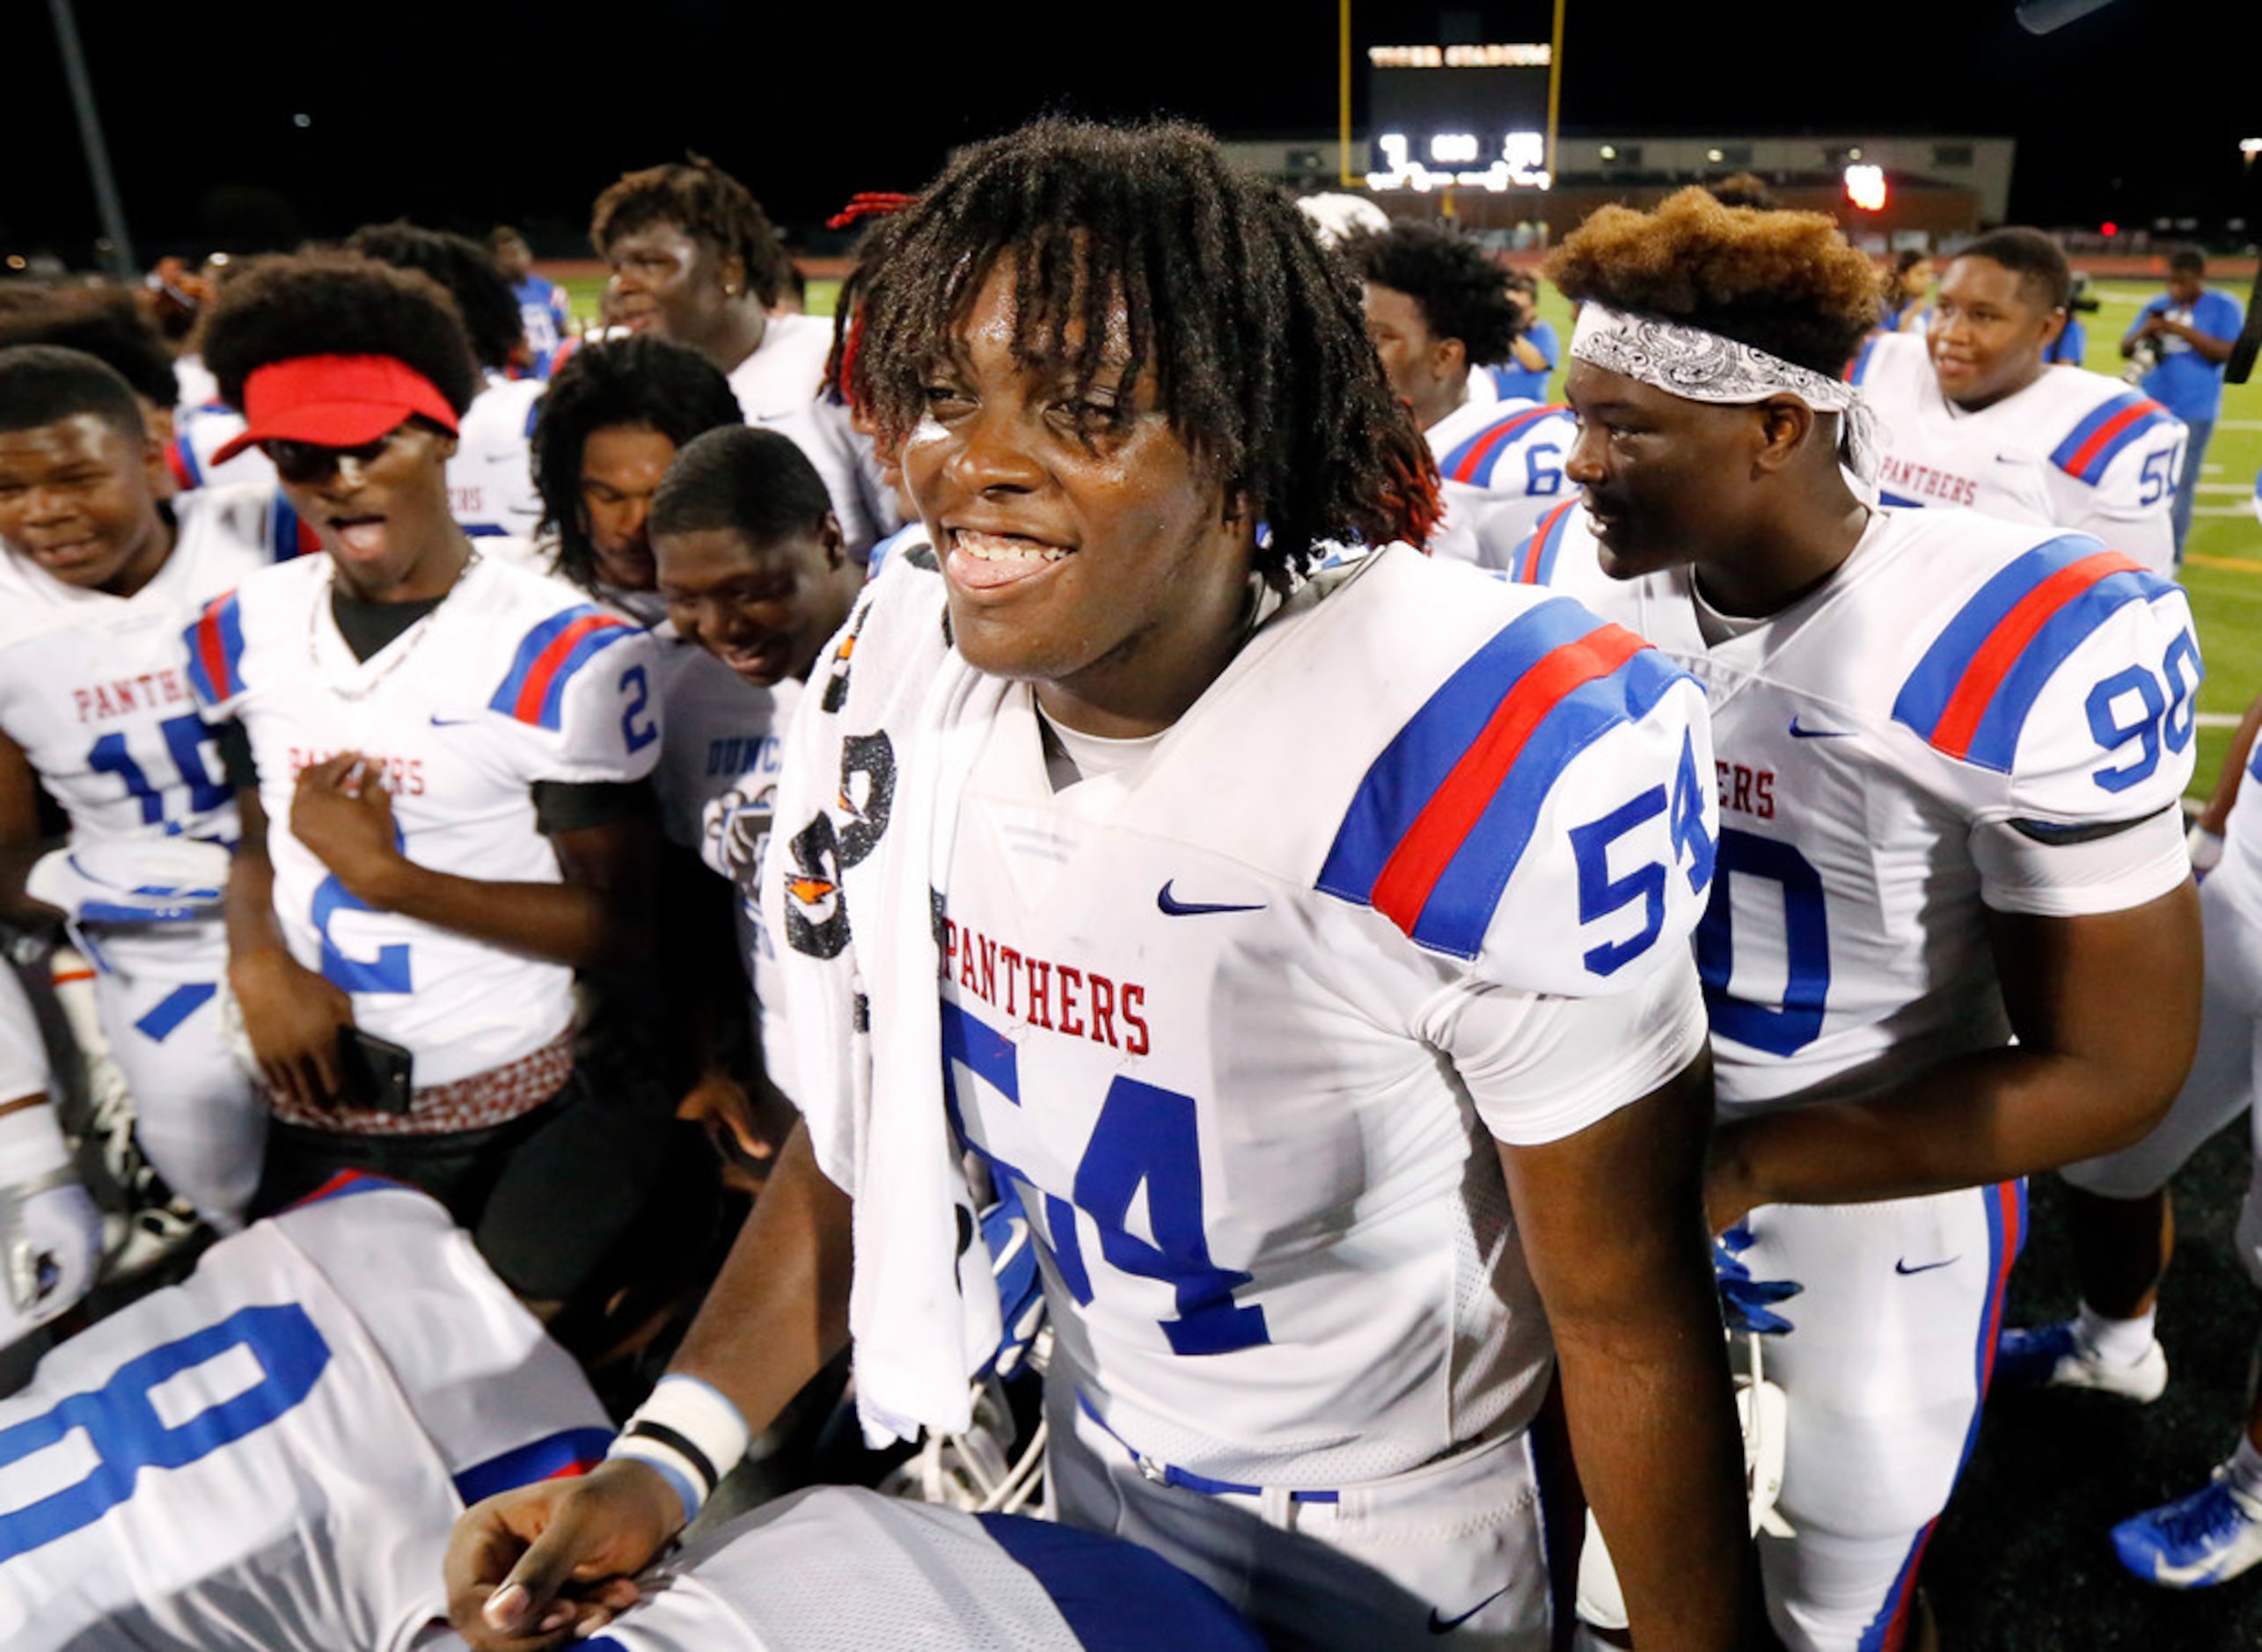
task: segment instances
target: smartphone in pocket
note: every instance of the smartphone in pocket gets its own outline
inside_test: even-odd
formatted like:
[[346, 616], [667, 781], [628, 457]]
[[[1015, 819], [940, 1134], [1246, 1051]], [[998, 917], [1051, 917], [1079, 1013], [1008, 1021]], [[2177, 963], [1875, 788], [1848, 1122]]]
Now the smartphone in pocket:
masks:
[[342, 1080], [340, 1100], [348, 1106], [388, 1114], [405, 1115], [412, 1109], [414, 1052], [403, 1046], [349, 1025], [339, 1028], [339, 1056]]

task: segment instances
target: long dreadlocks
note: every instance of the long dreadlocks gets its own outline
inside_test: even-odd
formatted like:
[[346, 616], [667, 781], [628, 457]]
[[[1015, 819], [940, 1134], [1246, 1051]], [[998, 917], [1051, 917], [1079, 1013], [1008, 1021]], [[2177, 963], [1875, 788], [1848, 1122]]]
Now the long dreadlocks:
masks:
[[1255, 566], [1276, 581], [1306, 565], [1324, 541], [1424, 540], [1438, 513], [1434, 471], [1424, 441], [1389, 389], [1365, 326], [1357, 284], [1281, 193], [1233, 171], [1205, 131], [1178, 122], [1116, 128], [1050, 117], [963, 152], [902, 216], [888, 223], [883, 260], [867, 276], [865, 336], [850, 365], [852, 395], [876, 418], [883, 441], [900, 442], [921, 417], [924, 376], [948, 354], [972, 301], [1001, 257], [1014, 262], [1017, 361], [1045, 357], [1086, 384], [1099, 373], [1118, 306], [1129, 335], [1124, 388], [1153, 372], [1160, 406], [1182, 441], [1269, 531]]

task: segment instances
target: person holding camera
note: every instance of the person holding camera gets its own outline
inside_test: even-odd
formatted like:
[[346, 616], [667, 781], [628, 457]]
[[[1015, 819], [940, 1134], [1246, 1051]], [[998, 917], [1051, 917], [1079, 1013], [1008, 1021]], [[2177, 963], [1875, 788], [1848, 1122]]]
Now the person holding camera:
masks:
[[2183, 421], [2190, 432], [2175, 490], [2172, 520], [2176, 557], [2180, 563], [2187, 537], [2205, 451], [2221, 409], [2225, 368], [2244, 317], [2236, 299], [2204, 286], [2205, 259], [2196, 247], [2182, 247], [2169, 255], [2167, 290], [2147, 304], [2120, 343], [2121, 354], [2130, 363], [2123, 376]]

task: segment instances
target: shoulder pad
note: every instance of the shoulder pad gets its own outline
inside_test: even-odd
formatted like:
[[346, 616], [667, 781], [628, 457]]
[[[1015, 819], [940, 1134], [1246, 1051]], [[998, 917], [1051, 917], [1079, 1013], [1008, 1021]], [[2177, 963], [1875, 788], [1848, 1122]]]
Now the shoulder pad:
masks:
[[1926, 651], [1894, 699], [1892, 717], [1951, 758], [2009, 774], [2028, 713], [2057, 668], [2110, 617], [2130, 602], [2149, 602], [2175, 588], [2084, 534], [2053, 538], [2013, 559], [1968, 598]]
[[489, 704], [489, 709], [553, 732], [560, 728], [561, 709], [567, 684], [589, 661], [609, 646], [641, 633], [641, 629], [616, 614], [593, 605], [581, 604], [554, 614], [530, 630], [518, 645], [509, 670]]
[[1573, 509], [1580, 501], [1575, 498], [1551, 508], [1540, 521], [1530, 537], [1518, 544], [1511, 557], [1511, 576], [1516, 582], [1541, 586], [1550, 585]]
[[2080, 421], [2050, 455], [2050, 463], [2079, 480], [2094, 486], [2101, 480], [2114, 458], [2132, 443], [2173, 417], [2159, 404], [2132, 389], [2107, 398]]
[[241, 668], [244, 643], [238, 596], [232, 590], [211, 600], [187, 632], [192, 691], [209, 706], [223, 705], [244, 692]]
[[1521, 437], [1548, 419], [1569, 412], [1562, 405], [1534, 405], [1504, 413], [1449, 450], [1441, 459], [1438, 468], [1443, 479], [1485, 488], [1492, 486], [1491, 471], [1497, 460]]
[[1473, 960], [1482, 948], [1497, 903], [1527, 847], [1550, 789], [1575, 757], [1611, 728], [1644, 717], [1685, 675], [1630, 631], [1599, 621], [1576, 602], [1558, 596], [1536, 603], [1499, 631], [1431, 696], [1379, 754], [1357, 788], [1316, 882], [1320, 890], [1380, 912], [1418, 945], [1432, 951]]

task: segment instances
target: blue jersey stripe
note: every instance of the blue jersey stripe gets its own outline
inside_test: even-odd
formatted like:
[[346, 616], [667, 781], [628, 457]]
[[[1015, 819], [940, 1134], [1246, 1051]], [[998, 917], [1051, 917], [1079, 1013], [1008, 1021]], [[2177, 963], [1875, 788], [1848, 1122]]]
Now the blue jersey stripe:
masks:
[[1367, 904], [1383, 866], [1510, 691], [1542, 656], [1592, 632], [1598, 622], [1581, 606], [1565, 597], [1540, 603], [1502, 629], [1437, 691], [1375, 759], [1357, 790], [1316, 885], [1321, 890], [1360, 905]]
[[[1450, 451], [1439, 466], [1442, 476], [1473, 485], [1490, 486], [1490, 467], [1523, 430], [1558, 409], [1541, 406], [1526, 409], [1505, 419], [1490, 422]], [[1481, 484], [1477, 476], [1460, 477], [1456, 474], [1482, 449], [1485, 450], [1485, 475]]]
[[244, 647], [238, 596], [233, 591], [207, 605], [201, 616], [184, 633], [189, 656], [189, 672], [192, 690], [208, 705], [217, 705], [242, 691], [240, 662]]
[[1644, 717], [1684, 674], [1654, 649], [1643, 649], [1608, 675], [1584, 683], [1558, 700], [1526, 741], [1506, 779], [1495, 793], [1475, 826], [1438, 881], [1411, 934], [1416, 942], [1452, 955], [1473, 959], [1479, 951], [1502, 892], [1527, 846], [1547, 794], [1570, 762], [1611, 728]]
[[1851, 364], [1848, 375], [1848, 382], [1857, 387], [1863, 383], [1879, 338], [1885, 335], [1871, 338], [1864, 343]]
[[[2131, 443], [2165, 422], [2169, 414], [2140, 393], [2131, 391], [2112, 398], [2088, 414], [2051, 454], [2051, 463], [2091, 486], [2099, 481], [2113, 459]], [[2084, 455], [2090, 442], [2109, 425], [2140, 407], [2145, 410], [2117, 431], [2110, 440]]]
[[503, 1453], [458, 1473], [453, 1480], [461, 1501], [468, 1506], [496, 1494], [580, 1469], [602, 1459], [615, 1436], [608, 1428], [582, 1428], [560, 1431]]
[[[590, 659], [604, 648], [636, 632], [635, 627], [599, 608], [583, 604], [556, 614], [531, 631], [519, 646], [509, 671], [490, 703], [490, 708], [554, 731], [560, 727], [563, 696], [571, 680]], [[589, 621], [602, 621], [567, 644], [565, 634]], [[529, 716], [522, 705], [530, 689], [540, 698]]]
[[162, 1042], [200, 1008], [217, 997], [217, 984], [210, 983], [187, 983], [175, 987], [134, 1024], [135, 1030], [154, 1042]]
[[2003, 567], [1973, 596], [1933, 642], [1901, 688], [1894, 704], [1893, 717], [1929, 739], [1974, 657], [2013, 608], [2046, 579], [2104, 547], [2088, 536], [2065, 535], [2039, 545]]
[[1980, 766], [2004, 773], [2009, 773], [2025, 720], [2045, 686], [2065, 660], [2113, 613], [2132, 601], [2149, 600], [2168, 589], [2160, 581], [2140, 572], [2127, 571], [2110, 574], [2062, 606], [2029, 642], [1997, 690], [1974, 735], [1966, 758]]
[[1572, 508], [1566, 507], [1559, 510], [1547, 525], [1535, 548], [1537, 562], [1529, 582], [1543, 587], [1551, 585], [1557, 560], [1572, 515]]
[[[2045, 581], [2104, 548], [2085, 535], [2067, 535], [2028, 551], [1997, 572], [1966, 603], [1925, 653], [1895, 698], [1893, 718], [1930, 742], [1973, 664], [2009, 613]], [[1970, 760], [2007, 772], [2026, 715], [2049, 676], [2109, 615], [2128, 601], [2157, 597], [2171, 588], [2154, 577], [2131, 570], [2109, 574], [2068, 603], [2026, 643], [1991, 701], [1973, 740]]]
[[275, 490], [270, 510], [270, 559], [276, 562], [290, 560], [300, 555], [301, 519], [284, 492], [279, 487]]

